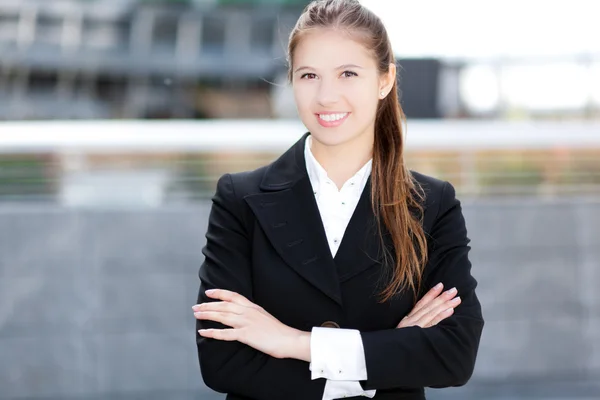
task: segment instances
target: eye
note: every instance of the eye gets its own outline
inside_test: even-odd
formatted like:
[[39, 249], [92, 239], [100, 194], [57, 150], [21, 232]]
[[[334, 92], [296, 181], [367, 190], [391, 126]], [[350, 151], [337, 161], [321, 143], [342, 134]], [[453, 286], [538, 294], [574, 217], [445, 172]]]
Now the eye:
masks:
[[306, 73], [301, 76], [301, 79], [314, 79], [316, 78], [316, 74], [312, 73]]
[[344, 71], [342, 74], [343, 77], [347, 78], [355, 76], [359, 76], [354, 72], [350, 71]]

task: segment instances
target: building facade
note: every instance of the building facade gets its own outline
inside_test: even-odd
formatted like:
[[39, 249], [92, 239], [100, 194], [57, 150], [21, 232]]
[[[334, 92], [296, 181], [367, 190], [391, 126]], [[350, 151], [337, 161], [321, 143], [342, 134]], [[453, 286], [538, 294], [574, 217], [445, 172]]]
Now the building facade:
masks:
[[246, 2], [238, 0], [214, 1], [81, 1], [3, 0], [0, 4], [0, 119], [161, 118], [242, 117], [269, 117], [273, 113], [269, 94], [276, 76], [285, 68], [285, 48], [290, 31], [307, 1], [258, 1]]

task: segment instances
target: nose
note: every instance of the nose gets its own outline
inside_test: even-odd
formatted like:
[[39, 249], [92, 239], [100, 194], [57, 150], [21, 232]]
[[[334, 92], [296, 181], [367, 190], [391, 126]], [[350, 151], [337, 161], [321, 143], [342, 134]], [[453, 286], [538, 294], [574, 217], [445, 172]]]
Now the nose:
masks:
[[334, 104], [338, 102], [340, 97], [339, 91], [335, 84], [336, 83], [326, 81], [325, 79], [320, 82], [319, 88], [317, 94], [317, 101], [320, 106], [326, 107]]

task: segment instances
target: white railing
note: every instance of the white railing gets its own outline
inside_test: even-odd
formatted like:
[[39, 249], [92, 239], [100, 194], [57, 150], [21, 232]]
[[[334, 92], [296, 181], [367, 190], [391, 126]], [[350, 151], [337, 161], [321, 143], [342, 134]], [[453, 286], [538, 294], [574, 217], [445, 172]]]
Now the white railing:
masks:
[[[23, 200], [52, 199], [66, 205], [125, 203], [129, 204], [148, 203], [155, 206], [165, 202], [205, 198], [213, 194], [215, 181], [223, 173], [251, 169], [267, 164], [292, 145], [307, 129], [297, 120], [115, 121], [76, 121], [0, 122], [0, 199]], [[463, 196], [477, 197], [511, 195], [524, 196], [582, 196], [600, 199], [600, 122], [520, 122], [435, 120], [437, 121], [408, 121], [406, 156], [409, 167], [423, 173], [450, 180]]]
[[[217, 150], [238, 151], [282, 151], [292, 144], [307, 130], [298, 120], [240, 120], [168, 121], [114, 121], [66, 121], [0, 122], [0, 153], [30, 153], [72, 151], [99, 152], [213, 151]], [[582, 122], [524, 122], [435, 120], [431, 121], [409, 121], [407, 125], [407, 151], [420, 150], [534, 149], [548, 149], [560, 147], [573, 148], [600, 148], [600, 121]]]

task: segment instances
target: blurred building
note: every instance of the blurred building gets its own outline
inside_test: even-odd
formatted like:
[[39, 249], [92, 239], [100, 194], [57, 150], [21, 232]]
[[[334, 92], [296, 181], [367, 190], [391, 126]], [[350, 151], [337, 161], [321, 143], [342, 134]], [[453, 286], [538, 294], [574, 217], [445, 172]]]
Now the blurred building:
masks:
[[158, 1], [127, 0], [57, 1], [35, 0], [1, 0], [0, 5], [0, 119], [143, 118], [169, 118], [220, 117], [224, 113], [229, 117], [268, 117], [272, 114], [269, 92], [277, 72], [285, 68], [285, 48], [288, 35], [307, 0], [252, 1], [232, 0]]
[[[0, 5], [0, 120], [27, 119], [246, 118], [297, 117], [291, 89], [286, 81], [286, 48], [289, 33], [308, 0], [1, 0]], [[591, 50], [580, 55], [482, 58], [463, 58], [444, 56], [414, 57], [398, 54], [401, 101], [407, 116], [413, 118], [592, 119], [600, 118], [600, 54]], [[416, 41], [420, 34], [415, 31], [411, 41]]]
[[[0, 4], [0, 120], [29, 119], [237, 118], [296, 117], [296, 110], [291, 90], [287, 83], [285, 55], [288, 35], [308, 0], [69, 0], [55, 1], [33, 0], [3, 0]], [[462, 116], [458, 94], [458, 76], [460, 69], [436, 59], [402, 59], [399, 74], [403, 107], [409, 118], [433, 118]]]

